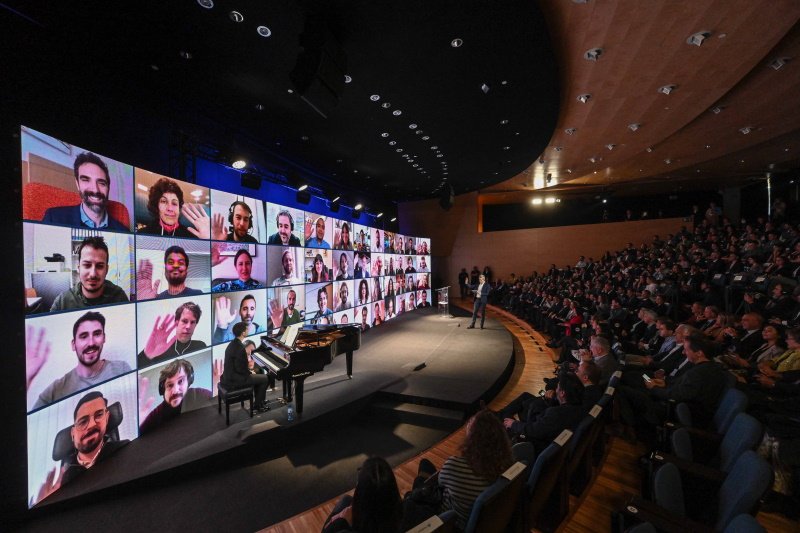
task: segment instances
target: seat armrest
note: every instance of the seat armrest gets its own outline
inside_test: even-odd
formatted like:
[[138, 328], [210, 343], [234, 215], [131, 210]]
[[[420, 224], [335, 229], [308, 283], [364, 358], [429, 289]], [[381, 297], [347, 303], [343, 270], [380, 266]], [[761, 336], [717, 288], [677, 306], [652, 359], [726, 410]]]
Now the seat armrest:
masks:
[[705, 525], [684, 517], [677, 516], [660, 507], [654, 503], [635, 496], [629, 502], [621, 512], [624, 516], [633, 518], [640, 522], [650, 522], [658, 532], [675, 533], [684, 533], [689, 532], [706, 533], [710, 533], [714, 531], [712, 527]]
[[727, 474], [719, 470], [704, 465], [699, 463], [688, 461], [674, 455], [662, 452], [653, 452], [650, 457], [656, 467], [668, 463], [674, 464], [681, 472], [682, 476], [686, 475], [719, 485], [725, 480]]

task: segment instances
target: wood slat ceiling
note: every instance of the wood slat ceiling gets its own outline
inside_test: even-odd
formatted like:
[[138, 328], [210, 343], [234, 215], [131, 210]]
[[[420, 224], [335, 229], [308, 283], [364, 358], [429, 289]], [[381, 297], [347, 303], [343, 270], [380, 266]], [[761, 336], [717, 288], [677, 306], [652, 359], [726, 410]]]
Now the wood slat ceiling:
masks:
[[[536, 188], [544, 187], [548, 173], [553, 178], [546, 190], [636, 187], [639, 192], [665, 192], [679, 188], [714, 187], [739, 183], [748, 178], [794, 169], [800, 162], [800, 2], [789, 0], [755, 0], [744, 2], [717, 0], [686, 1], [666, 0], [601, 2], [593, 0], [583, 3], [541, 0], [540, 5], [548, 24], [561, 69], [562, 95], [558, 125], [540, 161], [513, 178], [484, 189], [482, 193], [504, 193], [505, 201], [521, 201]], [[699, 47], [687, 44], [687, 37], [704, 30], [711, 34]], [[604, 49], [597, 62], [585, 60], [583, 54], [592, 47]], [[778, 71], [768, 65], [774, 58], [790, 58]], [[677, 86], [668, 96], [657, 91], [664, 85]], [[592, 98], [584, 104], [576, 97], [589, 93]], [[642, 125], [635, 132], [627, 127], [633, 122]], [[746, 126], [752, 129], [747, 135], [739, 131]], [[571, 136], [565, 132], [568, 127], [577, 130]], [[720, 106], [720, 113], [710, 111]]]

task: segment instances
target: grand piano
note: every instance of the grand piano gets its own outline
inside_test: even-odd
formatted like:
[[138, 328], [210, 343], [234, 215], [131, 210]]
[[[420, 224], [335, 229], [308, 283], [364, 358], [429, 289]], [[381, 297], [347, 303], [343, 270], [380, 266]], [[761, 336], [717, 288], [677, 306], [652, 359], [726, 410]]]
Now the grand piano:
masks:
[[283, 401], [287, 403], [293, 401], [293, 388], [296, 399], [296, 410], [299, 416], [303, 410], [303, 389], [305, 379], [315, 373], [323, 370], [325, 366], [331, 363], [336, 356], [346, 353], [346, 365], [348, 378], [352, 378], [353, 352], [359, 349], [361, 342], [361, 328], [357, 325], [308, 325], [296, 324], [288, 327], [280, 338], [261, 336], [261, 344], [252, 354], [253, 361], [263, 368], [271, 375], [283, 382]]

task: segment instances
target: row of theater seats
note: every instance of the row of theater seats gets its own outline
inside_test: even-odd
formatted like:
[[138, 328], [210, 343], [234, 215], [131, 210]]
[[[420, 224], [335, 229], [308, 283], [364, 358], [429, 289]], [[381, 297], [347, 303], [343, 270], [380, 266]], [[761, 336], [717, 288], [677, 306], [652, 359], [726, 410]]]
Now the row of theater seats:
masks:
[[631, 498], [622, 509], [612, 515], [612, 532], [687, 531], [762, 532], [763, 528], [755, 519], [762, 498], [772, 485], [773, 475], [771, 466], [754, 451], [762, 440], [763, 428], [758, 420], [746, 413], [747, 397], [743, 392], [735, 388], [732, 381], [722, 398], [709, 427], [702, 429], [693, 426], [689, 409], [685, 404], [672, 405], [673, 419], [658, 428], [659, 438], [655, 449], [642, 459], [643, 474], [641, 495]]
[[[546, 532], [555, 531], [569, 512], [569, 495], [580, 497], [588, 486], [593, 474], [593, 470], [599, 467], [605, 452], [606, 438], [604, 429], [612, 411], [615, 386], [622, 375], [618, 371], [611, 379], [605, 393], [573, 431], [565, 430], [555, 439], [529, 464], [525, 461], [517, 462], [475, 500], [465, 533], [496, 532], [520, 532], [535, 529]], [[408, 532], [415, 533], [435, 531], [441, 533], [456, 531], [455, 513], [448, 511], [422, 523]], [[514, 445], [515, 456], [533, 456], [533, 445], [527, 441]]]

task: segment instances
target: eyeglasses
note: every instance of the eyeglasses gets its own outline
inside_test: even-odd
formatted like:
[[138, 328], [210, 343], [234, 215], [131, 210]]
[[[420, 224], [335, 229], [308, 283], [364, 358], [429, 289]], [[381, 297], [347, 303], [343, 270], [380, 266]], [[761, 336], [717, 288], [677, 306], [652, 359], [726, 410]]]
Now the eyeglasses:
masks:
[[93, 414], [84, 416], [80, 418], [74, 423], [74, 427], [79, 430], [85, 430], [88, 426], [90, 419], [93, 419], [95, 423], [99, 423], [99, 422], [105, 415], [108, 411], [107, 407], [94, 412]]

